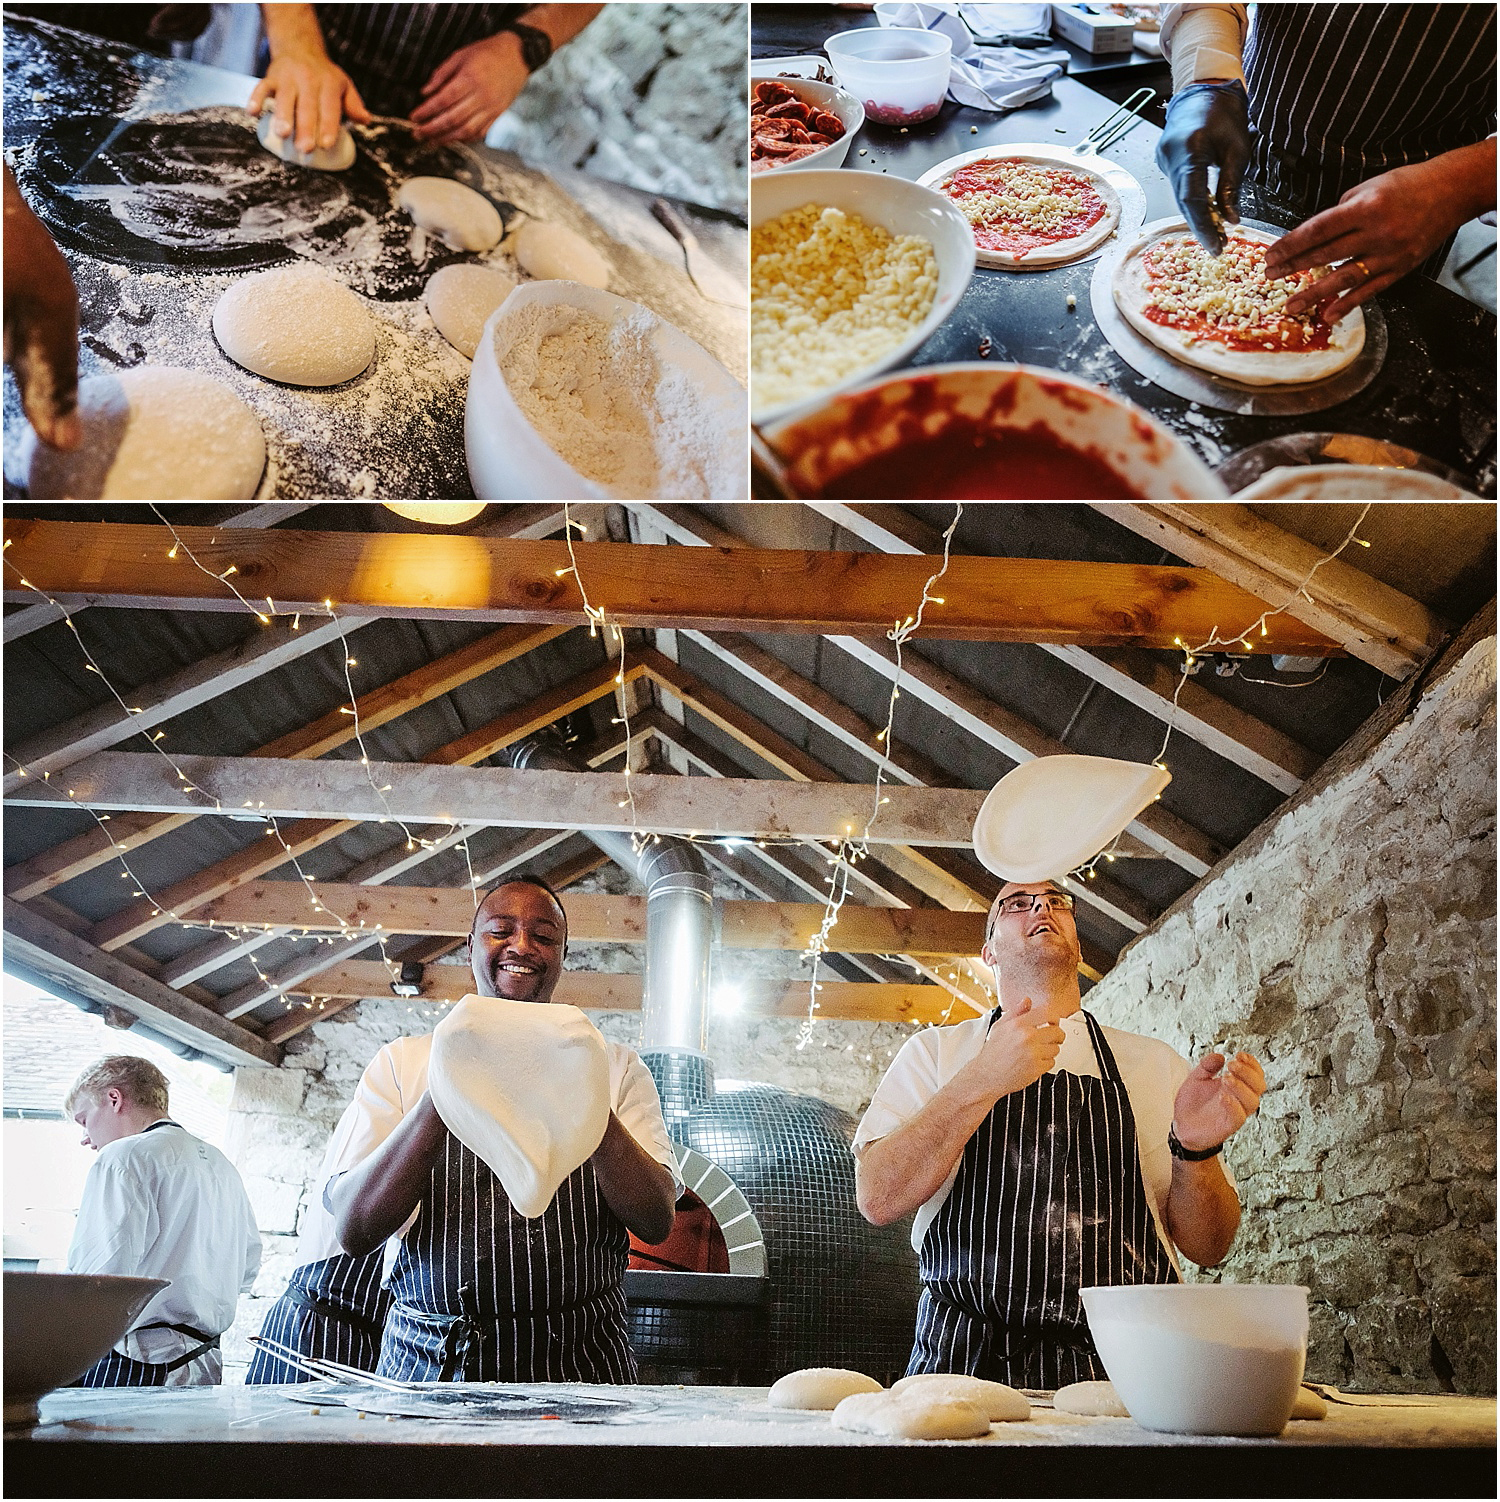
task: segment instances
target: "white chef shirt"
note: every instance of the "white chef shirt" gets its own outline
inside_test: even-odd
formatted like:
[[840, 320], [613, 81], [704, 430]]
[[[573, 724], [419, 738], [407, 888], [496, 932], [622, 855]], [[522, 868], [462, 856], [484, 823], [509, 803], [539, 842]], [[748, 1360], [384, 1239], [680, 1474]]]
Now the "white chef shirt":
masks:
[[[190, 1325], [209, 1334], [223, 1333], [233, 1323], [239, 1292], [250, 1290], [261, 1261], [261, 1240], [243, 1180], [227, 1157], [174, 1122], [110, 1142], [100, 1149], [88, 1173], [67, 1262], [69, 1272], [167, 1278], [172, 1281], [147, 1304], [116, 1349], [135, 1360], [154, 1363], [172, 1362], [199, 1342], [170, 1329], [135, 1331], [139, 1326], [159, 1321]], [[211, 1385], [221, 1381], [223, 1359], [216, 1349], [167, 1375], [168, 1386]]]
[[[1173, 1163], [1167, 1144], [1176, 1093], [1193, 1066], [1170, 1046], [1158, 1040], [1101, 1025], [1129, 1098], [1135, 1121], [1142, 1176], [1161, 1240], [1176, 1265], [1176, 1250], [1164, 1224], [1162, 1210], [1170, 1190]], [[926, 1029], [909, 1037], [882, 1080], [856, 1132], [853, 1145], [856, 1152], [912, 1119], [983, 1048], [989, 1025], [989, 1013], [956, 1024]], [[1061, 1020], [1064, 1039], [1051, 1072], [1065, 1070], [1078, 1076], [1102, 1077], [1081, 1010]], [[958, 1171], [958, 1163], [938, 1191], [916, 1211], [911, 1240], [919, 1253], [927, 1230], [950, 1192]]]
[[[299, 1263], [342, 1251], [332, 1231], [332, 1220], [322, 1202], [324, 1190], [333, 1178], [365, 1161], [386, 1139], [426, 1091], [432, 1034], [399, 1038], [383, 1046], [365, 1071], [331, 1141], [314, 1195], [315, 1213], [326, 1219], [326, 1230], [320, 1231], [316, 1221], [299, 1244]], [[666, 1128], [654, 1080], [637, 1053], [625, 1045], [606, 1039], [612, 1110], [639, 1147], [673, 1173], [674, 1197], [683, 1192], [675, 1152]], [[397, 1237], [387, 1243], [386, 1273], [394, 1263]], [[416, 1220], [416, 1210], [399, 1233], [402, 1237]], [[307, 1255], [323, 1243], [331, 1248], [314, 1255]]]

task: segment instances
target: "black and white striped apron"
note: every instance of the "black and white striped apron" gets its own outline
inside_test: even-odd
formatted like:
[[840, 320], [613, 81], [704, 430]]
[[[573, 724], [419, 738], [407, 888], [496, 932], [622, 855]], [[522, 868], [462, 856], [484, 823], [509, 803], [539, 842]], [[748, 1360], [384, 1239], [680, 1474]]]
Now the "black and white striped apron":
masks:
[[[267, 1313], [260, 1334], [307, 1356], [321, 1357], [372, 1372], [378, 1364], [385, 1317], [391, 1298], [383, 1286], [384, 1247], [360, 1257], [340, 1254], [296, 1268], [285, 1291]], [[303, 1382], [317, 1379], [257, 1346], [245, 1379], [247, 1385]]]
[[[1486, 4], [1321, 4], [1263, 3], [1257, 6], [1243, 60], [1254, 138], [1248, 178], [1304, 218], [1334, 205], [1351, 188], [1370, 177], [1484, 140], [1495, 129], [1496, 7]], [[1435, 275], [1447, 252], [1447, 244], [1419, 269]]]
[[[140, 1361], [113, 1350], [72, 1383], [72, 1386], [93, 1388], [112, 1387], [164, 1387], [170, 1373], [187, 1365], [198, 1357], [219, 1347], [220, 1337], [190, 1325], [163, 1321], [153, 1321], [131, 1328], [129, 1335], [152, 1329], [170, 1329], [197, 1343], [182, 1355], [168, 1362], [158, 1363]], [[169, 1118], [163, 1118], [144, 1128], [141, 1135], [168, 1128], [185, 1129]]]
[[1028, 1388], [1048, 1390], [1104, 1376], [1078, 1293], [1082, 1286], [1173, 1282], [1179, 1278], [1158, 1234], [1141, 1172], [1133, 1111], [1112, 1052], [1093, 1016], [1083, 1013], [1102, 1078], [1056, 1071], [999, 1100], [964, 1148], [953, 1187], [928, 1229], [919, 1255], [922, 1290], [909, 1373], [958, 1372]]
[[407, 1380], [635, 1382], [638, 1370], [628, 1342], [628, 1320], [623, 1285], [629, 1246], [627, 1228], [609, 1207], [588, 1162], [566, 1179], [544, 1214], [529, 1220], [514, 1211], [499, 1181], [485, 1163], [450, 1133], [411, 1230], [405, 1235], [390, 1283], [394, 1301], [387, 1317], [379, 1374]]
[[456, 50], [495, 34], [506, 23], [520, 18], [531, 6], [523, 4], [318, 4], [315, 8], [330, 58], [350, 74], [367, 108], [374, 114], [405, 119], [421, 100], [421, 89], [436, 68]]

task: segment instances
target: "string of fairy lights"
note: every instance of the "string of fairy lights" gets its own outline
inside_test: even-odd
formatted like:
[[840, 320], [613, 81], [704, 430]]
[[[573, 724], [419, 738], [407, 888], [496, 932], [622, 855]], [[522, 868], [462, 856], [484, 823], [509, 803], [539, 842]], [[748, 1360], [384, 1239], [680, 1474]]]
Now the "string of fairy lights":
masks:
[[[255, 947], [281, 935], [309, 939], [320, 945], [375, 943], [393, 983], [400, 979], [401, 966], [386, 946], [390, 935], [381, 923], [353, 922], [326, 905], [275, 815], [266, 810], [264, 801], [248, 800], [233, 810], [195, 780], [166, 746], [164, 728], [142, 733], [149, 748], [169, 763], [183, 796], [203, 799], [202, 812], [265, 822], [267, 838], [278, 840], [312, 911], [325, 921], [306, 927], [202, 919], [158, 899], [128, 859], [131, 846], [107, 829], [112, 816], [76, 799], [76, 790], [44, 769], [39, 780], [59, 801], [88, 811], [108, 842], [134, 897], [150, 905], [150, 917], [230, 938], [245, 945], [242, 955], [254, 971], [268, 1001], [279, 1000], [287, 1010], [322, 1011], [332, 998], [289, 991], [297, 982], [281, 983], [255, 959]], [[965, 511], [960, 502], [943, 534], [942, 564], [925, 582], [917, 605], [884, 634], [894, 647], [894, 672], [883, 725], [874, 738], [879, 751], [869, 813], [858, 835], [850, 824], [843, 839], [824, 843], [791, 836], [711, 836], [692, 831], [681, 839], [733, 849], [743, 846], [813, 848], [829, 865], [822, 921], [800, 957], [811, 966], [808, 1009], [799, 1027], [796, 1047], [800, 1052], [811, 1040], [819, 1014], [820, 970], [859, 863], [870, 857], [870, 841], [882, 807], [891, 801], [885, 790], [902, 676], [904, 646], [922, 628], [926, 607], [946, 604], [933, 590], [949, 569], [953, 537]], [[1352, 545], [1371, 547], [1358, 533], [1374, 504], [1367, 502], [1339, 545], [1316, 560], [1279, 605], [1267, 608], [1243, 630], [1224, 637], [1216, 625], [1204, 641], [1190, 645], [1178, 636], [1173, 645], [1183, 653], [1179, 679], [1170, 703], [1161, 746], [1152, 763], [1162, 768], [1178, 720], [1182, 690], [1201, 659], [1221, 647], [1252, 651], [1254, 638], [1267, 639], [1270, 622], [1301, 599], [1315, 604], [1308, 587], [1316, 573]], [[564, 530], [570, 562], [555, 575], [575, 579], [591, 637], [614, 643], [618, 653], [614, 682], [618, 712], [610, 723], [622, 726], [625, 740], [624, 794], [616, 806], [630, 810], [632, 847], [637, 853], [661, 834], [641, 832], [630, 760], [632, 729], [624, 628], [590, 598], [574, 547], [574, 532], [587, 533], [564, 503]], [[349, 702], [338, 710], [351, 718], [351, 734], [368, 781], [384, 811], [375, 821], [400, 827], [408, 853], [457, 847], [463, 854], [472, 905], [477, 910], [480, 889], [467, 831], [462, 839], [433, 840], [415, 832], [395, 814], [385, 795], [393, 788], [375, 782], [351, 670], [357, 666], [332, 599], [326, 597], [318, 614], [339, 625], [340, 664]], [[152, 507], [173, 541], [165, 556], [170, 563], [181, 557], [224, 588], [265, 627], [290, 614], [292, 631], [301, 630], [302, 609], [279, 608], [272, 596], [264, 597], [264, 610], [232, 582], [240, 572], [234, 563], [217, 572], [202, 561], [160, 509]], [[3, 561], [24, 587], [56, 609], [83, 658], [85, 671], [98, 676], [125, 715], [140, 715], [144, 708], [130, 704], [102, 669], [63, 602], [35, 585], [5, 556]], [[1070, 874], [1078, 881], [1095, 880], [1099, 864], [1121, 858], [1117, 841]], [[945, 1021], [959, 998], [957, 967], [949, 966], [950, 996]], [[967, 978], [993, 1000], [993, 988], [970, 967]], [[32, 777], [32, 772], [7, 751], [18, 777]], [[421, 1009], [429, 1020], [443, 1011], [440, 1003]], [[1245, 680], [1280, 687], [1304, 687], [1261, 679]], [[881, 957], [914, 964], [904, 956]]]

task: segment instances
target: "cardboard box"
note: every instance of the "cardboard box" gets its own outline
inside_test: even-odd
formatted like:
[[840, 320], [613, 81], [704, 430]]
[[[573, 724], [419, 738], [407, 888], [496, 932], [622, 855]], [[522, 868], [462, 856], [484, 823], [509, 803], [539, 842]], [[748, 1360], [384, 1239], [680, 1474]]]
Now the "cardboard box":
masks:
[[1133, 23], [1111, 12], [1093, 14], [1095, 8], [1077, 4], [1053, 4], [1051, 8], [1053, 33], [1095, 55], [1128, 54], [1133, 48]]

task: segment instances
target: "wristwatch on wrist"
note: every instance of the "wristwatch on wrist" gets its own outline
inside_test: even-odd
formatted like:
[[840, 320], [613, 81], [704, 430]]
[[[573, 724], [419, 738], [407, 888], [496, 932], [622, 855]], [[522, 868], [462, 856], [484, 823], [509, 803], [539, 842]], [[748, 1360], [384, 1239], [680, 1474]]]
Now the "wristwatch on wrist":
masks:
[[1222, 1152], [1223, 1142], [1205, 1150], [1194, 1150], [1186, 1148], [1178, 1138], [1174, 1122], [1169, 1128], [1168, 1145], [1171, 1155], [1180, 1160], [1190, 1162], [1200, 1162], [1213, 1158]]
[[523, 62], [529, 73], [534, 73], [550, 59], [553, 51], [552, 39], [543, 31], [520, 21], [511, 21], [501, 26], [498, 30], [513, 32], [520, 42]]

